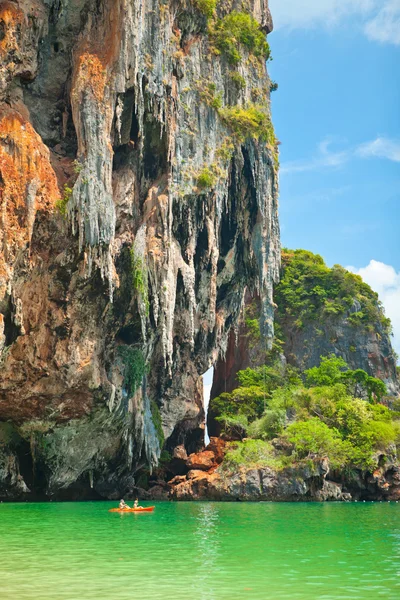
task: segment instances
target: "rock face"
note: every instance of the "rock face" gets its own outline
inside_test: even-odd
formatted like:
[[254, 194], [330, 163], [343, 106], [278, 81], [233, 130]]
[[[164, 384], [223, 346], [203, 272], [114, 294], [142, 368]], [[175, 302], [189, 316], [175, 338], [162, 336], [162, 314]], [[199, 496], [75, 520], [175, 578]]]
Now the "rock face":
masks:
[[[262, 108], [263, 120], [269, 118], [269, 82], [264, 60], [243, 45], [236, 67], [214, 46], [205, 15], [192, 2], [143, 0], [19, 0], [0, 3], [0, 423], [8, 423], [0, 442], [0, 496], [114, 497], [132, 488], [137, 468], [156, 465], [163, 442], [168, 450], [182, 443], [189, 453], [198, 449], [203, 439], [202, 375], [226, 347], [228, 336], [240, 316], [245, 289], [257, 290], [262, 298], [262, 321], [267, 339], [272, 336], [272, 284], [278, 277], [280, 257], [277, 199], [276, 146], [253, 128], [239, 134], [232, 119], [248, 106]], [[235, 8], [252, 14], [266, 33], [272, 28], [267, 1], [242, 3], [231, 0], [216, 8], [220, 19]]]

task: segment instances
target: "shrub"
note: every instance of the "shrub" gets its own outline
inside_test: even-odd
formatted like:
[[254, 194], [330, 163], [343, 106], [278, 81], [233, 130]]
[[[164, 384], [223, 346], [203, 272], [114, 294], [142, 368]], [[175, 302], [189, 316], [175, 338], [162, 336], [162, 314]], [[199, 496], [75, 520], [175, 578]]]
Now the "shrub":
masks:
[[232, 470], [236, 471], [238, 467], [257, 468], [261, 468], [268, 467], [276, 469], [280, 469], [284, 467], [282, 458], [276, 457], [273, 446], [270, 442], [259, 440], [243, 440], [245, 441], [232, 443], [225, 455], [222, 468], [229, 471]]
[[201, 85], [202, 86], [199, 90], [201, 100], [216, 110], [219, 110], [222, 106], [222, 92], [217, 93], [217, 89], [215, 83], [208, 83], [202, 82]]
[[321, 364], [305, 371], [306, 382], [308, 386], [328, 386], [334, 384], [341, 378], [342, 372], [348, 368], [346, 363], [343, 358], [332, 355], [328, 357], [321, 357]]
[[217, 177], [210, 168], [204, 167], [201, 171], [197, 177], [197, 181], [196, 182], [198, 187], [203, 190], [210, 189], [214, 187], [217, 181]]
[[241, 61], [240, 46], [244, 47], [252, 54], [257, 57], [267, 60], [270, 56], [270, 49], [265, 35], [262, 31], [258, 22], [248, 13], [236, 11], [232, 11], [223, 18], [216, 21], [209, 29], [211, 37], [216, 48], [227, 57], [228, 62], [235, 65]]
[[273, 92], [278, 90], [278, 86], [279, 87], [277, 82], [271, 81], [270, 84], [270, 92]]
[[290, 443], [294, 445], [296, 455], [299, 459], [303, 459], [311, 457], [316, 457], [320, 458], [329, 457], [333, 467], [336, 468], [342, 467], [347, 462], [349, 452], [348, 445], [344, 444], [339, 433], [336, 429], [331, 429], [319, 419], [314, 417], [306, 421], [302, 421], [294, 423], [288, 427], [285, 433], [285, 437]]
[[141, 384], [146, 371], [146, 364], [143, 352], [139, 349], [126, 346], [119, 346], [119, 352], [124, 364], [124, 384], [128, 392], [129, 396], [132, 396]]
[[232, 416], [225, 413], [223, 413], [216, 417], [216, 420], [221, 423], [223, 432], [224, 434], [229, 436], [232, 439], [242, 439], [246, 436], [248, 427], [248, 419], [246, 415], [238, 413], [238, 414]]
[[275, 147], [276, 143], [276, 139], [269, 112], [265, 107], [251, 104], [246, 107], [238, 106], [226, 107], [220, 110], [219, 113], [222, 119], [231, 130], [239, 141], [243, 141], [248, 137], [262, 140]]
[[212, 17], [216, 8], [217, 2], [217, 0], [195, 0], [194, 4], [195, 4], [196, 8], [205, 16], [208, 18]]
[[274, 438], [281, 434], [284, 428], [286, 420], [286, 413], [284, 410], [274, 409], [267, 409], [261, 418], [253, 422], [248, 429], [248, 433], [250, 437], [266, 440], [269, 440]]
[[64, 184], [64, 190], [63, 197], [59, 199], [56, 201], [55, 205], [58, 211], [62, 216], [66, 216], [67, 210], [67, 205], [72, 196], [72, 194], [73, 190], [66, 184]]

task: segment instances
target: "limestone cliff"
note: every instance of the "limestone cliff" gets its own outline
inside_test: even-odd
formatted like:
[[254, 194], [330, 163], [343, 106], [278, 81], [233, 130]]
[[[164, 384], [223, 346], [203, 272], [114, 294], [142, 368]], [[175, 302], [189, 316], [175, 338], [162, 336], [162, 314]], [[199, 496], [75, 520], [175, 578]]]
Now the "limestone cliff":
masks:
[[[319, 364], [321, 356], [335, 355], [342, 357], [351, 369], [363, 369], [370, 375], [381, 379], [386, 384], [388, 396], [398, 396], [400, 389], [396, 371], [396, 356], [391, 343], [389, 322], [375, 292], [357, 276], [337, 265], [331, 269], [326, 266], [320, 256], [301, 250], [283, 252], [281, 282], [276, 286], [274, 295], [277, 338], [276, 353], [282, 353], [285, 361], [303, 371]], [[216, 367], [211, 395], [215, 397], [226, 391], [231, 392], [237, 385], [236, 375], [239, 370], [260, 365], [272, 359], [256, 322], [260, 313], [259, 298], [249, 295], [246, 299], [246, 308], [240, 321], [238, 332], [230, 334], [226, 355], [219, 360]], [[214, 424], [210, 423], [212, 432]]]
[[278, 277], [280, 253], [277, 211], [277, 147], [270, 119], [266, 34], [273, 28], [266, 0], [210, 2], [179, 0], [19, 0], [0, 3], [0, 496], [114, 497], [132, 488], [138, 467], [156, 465], [163, 444], [170, 449], [183, 442], [194, 452], [203, 440], [202, 375], [225, 349], [229, 333], [238, 321], [246, 288], [262, 297], [262, 321], [265, 337], [272, 338], [272, 284]]

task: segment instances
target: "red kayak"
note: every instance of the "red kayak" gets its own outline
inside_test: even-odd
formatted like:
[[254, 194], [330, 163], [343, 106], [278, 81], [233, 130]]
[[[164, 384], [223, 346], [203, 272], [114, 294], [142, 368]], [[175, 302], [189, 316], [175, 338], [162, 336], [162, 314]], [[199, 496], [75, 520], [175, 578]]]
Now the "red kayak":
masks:
[[132, 512], [136, 513], [149, 512], [153, 512], [155, 508], [155, 506], [150, 506], [148, 507], [128, 508], [123, 509], [117, 508], [115, 508], [109, 509], [109, 512], [128, 513], [132, 513]]

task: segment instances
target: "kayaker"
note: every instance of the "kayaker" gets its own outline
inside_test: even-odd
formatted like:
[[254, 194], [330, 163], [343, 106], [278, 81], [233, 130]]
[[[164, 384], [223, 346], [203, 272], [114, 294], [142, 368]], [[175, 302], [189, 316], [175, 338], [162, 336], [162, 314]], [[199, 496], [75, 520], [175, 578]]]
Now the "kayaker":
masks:
[[138, 499], [136, 498], [134, 502], [134, 504], [133, 508], [137, 509], [138, 507], [139, 509]]
[[119, 509], [122, 510], [131, 508], [125, 503], [126, 502], [122, 499], [121, 499], [119, 505]]

